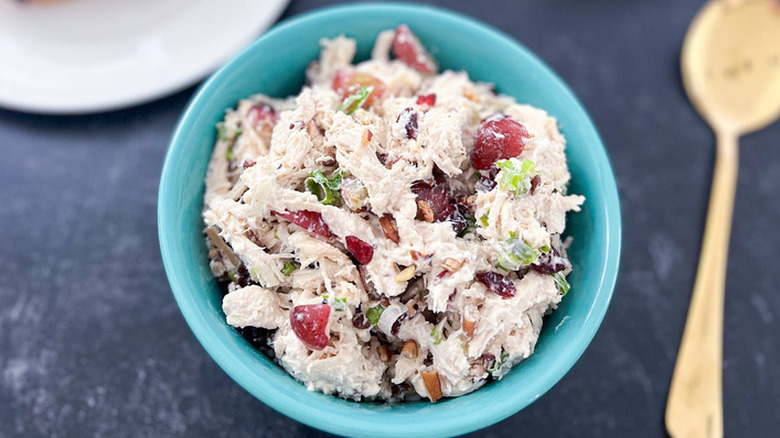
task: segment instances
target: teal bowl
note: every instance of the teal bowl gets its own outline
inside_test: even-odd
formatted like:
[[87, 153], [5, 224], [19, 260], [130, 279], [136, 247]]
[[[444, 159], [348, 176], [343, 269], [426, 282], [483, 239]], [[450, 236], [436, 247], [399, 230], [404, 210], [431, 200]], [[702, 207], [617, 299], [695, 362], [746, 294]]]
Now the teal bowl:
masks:
[[[268, 32], [212, 76], [197, 91], [180, 120], [171, 141], [162, 172], [158, 208], [159, 239], [166, 272], [176, 300], [192, 331], [215, 361], [242, 387], [271, 407], [300, 422], [336, 434], [366, 437], [405, 437], [458, 435], [491, 425], [523, 409], [551, 388], [573, 365], [594, 337], [610, 302], [619, 265], [621, 230], [620, 209], [615, 180], [605, 149], [590, 118], [566, 85], [542, 61], [513, 39], [485, 25], [458, 14], [426, 6], [366, 3], [328, 8], [289, 19]], [[473, 393], [435, 403], [419, 402], [401, 404], [357, 403], [309, 391], [266, 356], [250, 346], [226, 323], [221, 307], [221, 295], [208, 267], [201, 215], [205, 173], [215, 139], [214, 126], [239, 99], [258, 92], [281, 97], [297, 93], [303, 84], [306, 65], [318, 56], [320, 38], [344, 34], [358, 41], [358, 60], [367, 58], [377, 32], [406, 22], [446, 69], [466, 70], [473, 79], [495, 83], [499, 91], [543, 109], [556, 116], [568, 141], [567, 157], [572, 176], [570, 191], [587, 196], [581, 212], [569, 215], [568, 234], [575, 237], [569, 253], [574, 269], [569, 279], [572, 287], [556, 311], [547, 318], [534, 354], [514, 368], [502, 381], [493, 382]]]

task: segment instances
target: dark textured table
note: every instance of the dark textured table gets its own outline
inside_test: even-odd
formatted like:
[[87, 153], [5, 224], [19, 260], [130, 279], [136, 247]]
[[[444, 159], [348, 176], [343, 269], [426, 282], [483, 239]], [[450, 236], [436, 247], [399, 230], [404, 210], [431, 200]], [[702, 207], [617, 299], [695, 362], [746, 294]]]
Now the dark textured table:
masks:
[[[162, 100], [123, 111], [76, 117], [51, 117], [0, 111], [0, 437], [319, 436], [325, 435], [276, 413], [240, 388], [211, 360], [188, 329], [170, 293], [159, 254], [156, 225], [156, 193], [163, 157], [173, 126], [191, 94], [191, 89]], [[702, 2], [694, 0], [621, 1], [579, 0], [452, 2], [429, 2], [450, 7], [491, 24], [517, 38], [557, 70], [583, 102], [599, 128], [612, 159], [622, 197], [624, 240], [622, 266], [612, 306], [596, 338], [574, 368], [540, 400], [512, 417], [473, 436], [662, 436], [665, 400], [692, 287], [710, 183], [714, 141], [712, 133], [687, 102], [678, 76], [678, 53], [687, 25]], [[780, 391], [780, 293], [776, 290], [780, 213], [777, 191], [780, 184], [780, 124], [743, 139], [727, 287], [724, 351], [725, 436], [777, 436]], [[286, 17], [336, 1], [293, 0]]]

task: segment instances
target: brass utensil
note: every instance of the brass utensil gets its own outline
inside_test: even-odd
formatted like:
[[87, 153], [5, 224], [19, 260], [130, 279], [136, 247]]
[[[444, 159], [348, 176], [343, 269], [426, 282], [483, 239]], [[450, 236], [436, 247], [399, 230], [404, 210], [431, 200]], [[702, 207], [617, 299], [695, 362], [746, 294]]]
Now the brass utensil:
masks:
[[694, 106], [713, 129], [717, 138], [715, 165], [707, 217], [697, 273], [688, 315], [668, 398], [666, 413], [666, 428], [673, 438], [701, 437], [718, 438], [723, 436], [722, 390], [722, 343], [725, 276], [738, 166], [738, 138], [742, 135], [758, 130], [775, 121], [780, 115], [780, 3], [775, 0], [712, 0], [704, 6], [692, 22], [684, 42], [681, 59], [682, 78], [687, 93]]

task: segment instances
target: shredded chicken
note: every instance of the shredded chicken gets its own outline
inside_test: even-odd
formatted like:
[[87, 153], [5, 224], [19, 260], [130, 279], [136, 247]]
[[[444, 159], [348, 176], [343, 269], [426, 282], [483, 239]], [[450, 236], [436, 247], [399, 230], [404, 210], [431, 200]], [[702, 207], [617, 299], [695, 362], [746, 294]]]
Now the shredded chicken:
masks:
[[[570, 285], [564, 279], [571, 270], [561, 239], [568, 211], [578, 211], [584, 197], [566, 194], [570, 176], [566, 165], [565, 140], [554, 119], [542, 110], [517, 103], [513, 98], [495, 93], [491, 85], [471, 81], [466, 72], [431, 72], [432, 57], [409, 42], [410, 34], [398, 39], [401, 28], [380, 33], [370, 59], [354, 65], [355, 41], [343, 36], [321, 42], [322, 54], [307, 71], [307, 84], [298, 95], [283, 100], [257, 94], [239, 102], [218, 125], [218, 136], [207, 173], [203, 215], [212, 272], [227, 284], [223, 305], [227, 323], [237, 328], [254, 327], [268, 331], [267, 343], [282, 367], [312, 390], [357, 400], [405, 400], [459, 396], [477, 389], [492, 379], [500, 379], [516, 364], [532, 354], [546, 314], [555, 309]], [[515, 153], [501, 155], [488, 171], [475, 165], [474, 154], [488, 120], [499, 120], [524, 134]], [[505, 133], [491, 132], [491, 142], [508, 141]]]

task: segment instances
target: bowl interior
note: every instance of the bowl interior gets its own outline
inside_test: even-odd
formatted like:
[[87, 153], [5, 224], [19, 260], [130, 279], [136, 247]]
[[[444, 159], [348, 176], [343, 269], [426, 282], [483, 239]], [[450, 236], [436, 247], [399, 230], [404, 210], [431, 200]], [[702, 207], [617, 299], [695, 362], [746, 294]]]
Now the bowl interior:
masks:
[[[159, 193], [159, 229], [162, 253], [171, 286], [184, 316], [201, 343], [226, 372], [252, 394], [279, 411], [309, 425], [340, 434], [367, 436], [420, 436], [460, 434], [483, 427], [513, 414], [539, 397], [564, 375], [587, 346], [601, 321], [611, 298], [619, 257], [620, 224], [619, 207], [614, 178], [604, 148], [590, 119], [567, 87], [533, 55], [511, 39], [466, 17], [433, 8], [407, 5], [376, 4], [335, 7], [296, 18], [276, 27], [209, 79], [196, 94], [179, 123], [166, 158]], [[221, 309], [221, 295], [208, 267], [201, 220], [203, 182], [215, 135], [214, 124], [241, 98], [259, 92], [280, 97], [298, 93], [302, 85], [307, 64], [319, 55], [318, 39], [344, 34], [358, 41], [358, 60], [367, 59], [377, 32], [406, 22], [440, 62], [442, 68], [467, 71], [472, 79], [495, 83], [499, 92], [514, 96], [520, 102], [540, 107], [557, 117], [568, 142], [567, 156], [572, 175], [571, 192], [587, 196], [581, 213], [570, 214], [567, 233], [575, 237], [569, 253], [575, 270], [569, 278], [572, 288], [557, 310], [547, 318], [534, 355], [511, 371], [501, 382], [493, 383], [469, 395], [432, 404], [423, 402], [393, 405], [374, 403], [359, 404], [309, 391], [261, 353], [254, 349], [226, 324]]]

